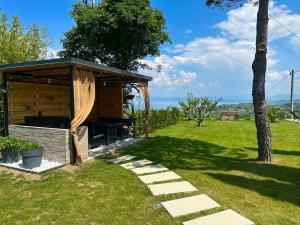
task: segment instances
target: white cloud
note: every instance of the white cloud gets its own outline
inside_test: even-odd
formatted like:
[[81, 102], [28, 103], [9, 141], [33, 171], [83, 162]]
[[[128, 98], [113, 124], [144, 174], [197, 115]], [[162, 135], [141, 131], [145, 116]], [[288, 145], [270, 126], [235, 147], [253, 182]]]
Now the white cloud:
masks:
[[237, 38], [241, 40], [246, 40], [251, 41], [254, 43], [255, 38], [255, 34], [256, 18], [257, 9], [255, 8], [250, 4], [245, 4], [244, 6], [235, 10], [232, 10], [227, 13], [228, 19], [216, 24], [216, 27], [220, 29], [225, 35], [226, 33], [231, 35], [235, 38]]
[[46, 55], [46, 57], [44, 58], [49, 59], [53, 59], [58, 57], [58, 55], [57, 55], [59, 51], [60, 50], [58, 50], [48, 47]]
[[249, 47], [248, 43], [244, 42], [232, 42], [225, 38], [205, 37], [207, 38], [200, 38], [196, 39], [185, 45], [183, 53], [173, 57], [174, 64], [192, 65], [200, 68], [204, 68], [212, 70], [223, 70], [224, 68], [231, 69], [237, 67], [239, 68], [251, 65], [251, 59], [253, 58], [254, 50]]
[[179, 78], [174, 80], [174, 85], [177, 86], [190, 86], [192, 83], [197, 77], [197, 73], [193, 72], [190, 72], [180, 71], [180, 76]]
[[[183, 43], [177, 44], [171, 48], [165, 49], [166, 54], [160, 56], [148, 62], [156, 66], [161, 65], [162, 69], [160, 74], [153, 73], [154, 79], [153, 86], [160, 88], [189, 87], [190, 88], [211, 90], [214, 94], [217, 89], [221, 93], [239, 93], [251, 95], [252, 73], [251, 65], [253, 61], [255, 50], [256, 20], [257, 8], [250, 4], [245, 4], [243, 7], [229, 11], [227, 14], [227, 19], [215, 25], [220, 31], [221, 35], [197, 38], [187, 43]], [[277, 20], [283, 25], [300, 37], [300, 15], [292, 12], [284, 5], [276, 5], [275, 2], [270, 2], [270, 15]], [[269, 85], [277, 82], [285, 76], [288, 71], [277, 71], [276, 66], [280, 64], [279, 53], [273, 46], [268, 48], [268, 71], [273, 71], [267, 73], [267, 80]], [[272, 19], [270, 19], [269, 31], [271, 43], [282, 38], [287, 38], [289, 43], [295, 46], [300, 46], [300, 40]], [[198, 72], [202, 76], [197, 76]], [[194, 72], [185, 72], [190, 70]]]
[[[249, 3], [238, 9], [227, 12], [228, 19], [219, 23], [216, 26], [224, 32], [222, 33], [228, 34], [232, 37], [245, 40], [255, 41], [257, 7], [255, 7]], [[300, 36], [300, 15], [288, 10], [286, 5], [276, 5], [275, 1], [270, 1], [269, 13], [270, 17], [269, 24], [269, 40], [272, 41], [282, 38], [287, 37], [293, 40], [293, 37], [290, 31]]]
[[293, 36], [290, 40], [290, 45], [291, 43], [293, 47], [294, 45], [294, 49], [292, 50], [295, 50], [295, 53], [296, 51], [298, 55], [300, 52], [300, 47], [299, 49], [300, 43], [300, 31], [297, 35], [297, 37]]
[[173, 54], [180, 53], [184, 51], [184, 45], [182, 44], [178, 44], [176, 45], [171, 48], [165, 48], [165, 51], [171, 54]]
[[198, 87], [202, 89], [221, 89], [223, 87], [222, 84], [219, 83], [219, 81], [212, 81], [214, 82], [205, 83], [205, 84], [200, 82], [198, 83]]
[[164, 70], [155, 77], [153, 81], [154, 84], [160, 87], [171, 89], [173, 89], [179, 87], [190, 87], [196, 79], [198, 75], [196, 74], [198, 73], [192, 72], [180, 71], [178, 76], [175, 75], [171, 76]]
[[192, 30], [190, 29], [188, 29], [184, 31], [184, 34], [188, 35], [188, 34], [192, 33]]
[[273, 81], [278, 81], [282, 79], [288, 75], [289, 75], [290, 72], [286, 70], [287, 71], [279, 71], [267, 72], [266, 74], [267, 78], [268, 78]]
[[[245, 41], [239, 41], [233, 42], [223, 37], [213, 38], [215, 37], [208, 37], [204, 38], [198, 38], [184, 45], [182, 44], [175, 47], [177, 49], [181, 49], [176, 54], [168, 55], [164, 54], [147, 62], [152, 68], [156, 68], [159, 64], [161, 67], [161, 73], [156, 73], [152, 71], [150, 75], [154, 76], [152, 87], [161, 90], [161, 91], [167, 89], [168, 91], [181, 89], [182, 92], [187, 92], [193, 90], [197, 91], [197, 92], [202, 90], [204, 95], [207, 95], [207, 91], [221, 90], [225, 86], [217, 80], [216, 76], [226, 76], [228, 81], [243, 80], [250, 81], [252, 76], [251, 65], [254, 54], [254, 49], [249, 47], [249, 42]], [[203, 70], [208, 72], [205, 75], [201, 76], [196, 75]], [[192, 72], [186, 72], [191, 70], [192, 67]]]

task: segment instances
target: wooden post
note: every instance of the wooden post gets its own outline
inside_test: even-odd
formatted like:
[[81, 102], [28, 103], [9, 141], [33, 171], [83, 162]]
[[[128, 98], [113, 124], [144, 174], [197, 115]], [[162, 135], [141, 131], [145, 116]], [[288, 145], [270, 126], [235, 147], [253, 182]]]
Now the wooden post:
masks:
[[4, 136], [8, 136], [9, 134], [8, 126], [9, 124], [9, 114], [8, 109], [9, 111], [8, 107], [9, 109], [8, 102], [8, 87], [7, 74], [8, 73], [4, 72], [2, 77], [3, 79], [3, 88], [5, 92], [3, 96], [4, 96], [4, 122], [3, 120], [4, 124], [3, 123], [4, 127]]
[[[70, 66], [69, 68], [69, 72], [70, 90], [70, 119], [71, 123], [72, 121], [75, 117], [74, 94], [74, 90], [73, 73], [73, 66]], [[73, 153], [71, 156], [70, 154], [71, 164], [75, 165], [76, 163], [76, 153], [74, 144], [73, 139], [73, 137], [71, 137], [71, 144]], [[70, 123], [70, 127], [71, 129], [71, 125]]]
[[136, 137], [136, 125], [135, 116], [135, 112], [134, 103], [132, 99], [132, 104], [131, 105], [132, 109], [131, 107], [132, 115], [133, 129], [133, 136]]
[[145, 136], [148, 137], [150, 130], [149, 120], [150, 114], [150, 99], [148, 87], [148, 82], [144, 82], [140, 84], [140, 89], [144, 97], [145, 108], [144, 123], [144, 128]]
[[[293, 69], [291, 72], [291, 86], [290, 101], [290, 110], [293, 114], [294, 111], [294, 76], [295, 72]], [[292, 114], [292, 120], [294, 117]]]

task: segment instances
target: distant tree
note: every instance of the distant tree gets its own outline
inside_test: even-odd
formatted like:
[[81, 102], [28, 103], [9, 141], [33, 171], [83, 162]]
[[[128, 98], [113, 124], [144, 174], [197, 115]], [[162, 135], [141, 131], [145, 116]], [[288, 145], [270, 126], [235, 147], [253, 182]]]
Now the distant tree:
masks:
[[271, 123], [275, 123], [278, 118], [280, 118], [280, 110], [278, 108], [274, 107], [270, 107], [269, 109], [268, 107], [268, 116], [269, 120]]
[[92, 5], [84, 3], [75, 3], [71, 14], [73, 19], [75, 20], [76, 26], [66, 33], [65, 37], [62, 41], [64, 50], [59, 53], [60, 57], [73, 56], [96, 62], [100, 62], [107, 65], [131, 71], [136, 71], [140, 68], [149, 68], [147, 64], [141, 61], [147, 56], [158, 56], [160, 52], [159, 48], [161, 44], [171, 41], [165, 30], [166, 22], [161, 11], [152, 8], [149, 0], [103, 0], [97, 5]]
[[[15, 63], [33, 60], [36, 60], [40, 58], [44, 58], [46, 56], [48, 43], [46, 37], [46, 30], [35, 25], [29, 26], [26, 30], [20, 19], [20, 18], [16, 16], [10, 21], [5, 13], [0, 10], [0, 64], [6, 64]], [[2, 134], [3, 126], [3, 98], [4, 90], [2, 90], [2, 75], [0, 72], [0, 135]]]
[[179, 102], [179, 104], [181, 107], [185, 118], [189, 120], [193, 120], [197, 122], [197, 127], [200, 127], [204, 120], [209, 117], [212, 111], [216, 109], [217, 105], [221, 100], [221, 99], [214, 101], [209, 100], [207, 97], [201, 98], [194, 97], [192, 93], [188, 93], [187, 99], [188, 100]]
[[40, 28], [35, 24], [26, 28], [24, 26], [20, 20], [20, 18], [16, 16], [10, 21], [9, 20], [5, 13], [4, 14], [0, 9], [0, 64], [7, 64], [28, 61], [32, 60], [36, 60], [40, 58], [44, 58], [46, 56], [48, 43], [46, 37], [46, 32], [45, 28]]
[[256, 126], [257, 130], [258, 150], [258, 159], [261, 161], [272, 161], [272, 143], [271, 130], [269, 125], [267, 108], [265, 98], [265, 82], [267, 63], [267, 52], [268, 30], [268, 22], [269, 0], [257, 0], [253, 1], [245, 0], [205, 0], [208, 6], [225, 7], [230, 7], [238, 4], [242, 5], [247, 2], [252, 2], [256, 5], [258, 4], [257, 22], [256, 31], [256, 51], [255, 58], [252, 65], [253, 75], [254, 75], [253, 82], [252, 92], [254, 109]]
[[198, 99], [194, 97], [192, 93], [188, 93], [185, 101], [180, 101], [179, 104], [181, 107], [182, 112], [185, 119], [190, 120], [192, 120], [193, 116], [193, 112], [197, 104], [198, 100]]

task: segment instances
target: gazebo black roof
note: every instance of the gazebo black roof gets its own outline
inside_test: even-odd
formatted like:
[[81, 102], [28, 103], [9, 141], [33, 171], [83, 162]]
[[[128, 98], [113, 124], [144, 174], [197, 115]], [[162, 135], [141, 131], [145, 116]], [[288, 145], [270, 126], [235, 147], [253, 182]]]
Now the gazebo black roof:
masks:
[[152, 79], [152, 77], [147, 76], [115, 68], [85, 60], [80, 59], [72, 57], [67, 57], [65, 58], [61, 58], [45, 60], [34, 61], [30, 61], [21, 63], [2, 65], [0, 67], [0, 72], [9, 72], [17, 70], [31, 70], [47, 68], [52, 67], [57, 67], [61, 65], [63, 66], [74, 65], [81, 66], [97, 71], [102, 71], [106, 72], [111, 73], [128, 76], [129, 77], [141, 79], [149, 81], [153, 80]]

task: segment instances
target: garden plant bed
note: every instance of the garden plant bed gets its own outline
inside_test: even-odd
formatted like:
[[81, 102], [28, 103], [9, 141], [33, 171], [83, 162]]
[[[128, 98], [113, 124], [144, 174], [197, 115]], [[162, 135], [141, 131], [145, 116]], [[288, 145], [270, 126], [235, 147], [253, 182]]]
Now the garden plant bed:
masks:
[[20, 160], [20, 161], [12, 163], [2, 163], [0, 160], [0, 166], [6, 167], [8, 168], [15, 169], [20, 171], [27, 172], [35, 174], [40, 174], [53, 170], [60, 168], [64, 166], [64, 164], [57, 162], [50, 161], [46, 160], [42, 160], [42, 163], [40, 167], [37, 167], [32, 169], [28, 169], [24, 167], [23, 168], [22, 160]]

